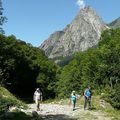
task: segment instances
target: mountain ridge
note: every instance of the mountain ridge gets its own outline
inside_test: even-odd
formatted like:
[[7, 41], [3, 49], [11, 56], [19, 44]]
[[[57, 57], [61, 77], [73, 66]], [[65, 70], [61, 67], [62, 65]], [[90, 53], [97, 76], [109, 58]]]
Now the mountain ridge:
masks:
[[83, 51], [87, 50], [87, 49], [97, 45], [98, 44], [101, 33], [103, 30], [108, 29], [108, 27], [103, 21], [97, 14], [95, 10], [94, 10], [89, 6], [88, 6], [83, 9], [80, 10], [80, 11], [73, 21], [64, 28], [63, 31], [57, 31], [53, 33], [50, 37], [41, 44], [40, 48], [44, 50], [46, 55], [50, 58], [55, 58], [68, 56], [73, 54], [78, 51]]

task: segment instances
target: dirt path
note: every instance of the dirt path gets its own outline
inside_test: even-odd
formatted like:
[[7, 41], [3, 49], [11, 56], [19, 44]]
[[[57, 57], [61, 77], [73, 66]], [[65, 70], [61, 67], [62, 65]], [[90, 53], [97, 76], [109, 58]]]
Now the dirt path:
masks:
[[[100, 111], [96, 111], [90, 110], [92, 111], [84, 110], [82, 106], [77, 106], [75, 111], [72, 111], [72, 110], [71, 106], [66, 105], [52, 104], [41, 104], [41, 111], [37, 111], [38, 114], [41, 115], [44, 120], [112, 120], [109, 118], [104, 114]], [[30, 112], [35, 111], [35, 104], [30, 104], [29, 107], [31, 108], [24, 112]]]

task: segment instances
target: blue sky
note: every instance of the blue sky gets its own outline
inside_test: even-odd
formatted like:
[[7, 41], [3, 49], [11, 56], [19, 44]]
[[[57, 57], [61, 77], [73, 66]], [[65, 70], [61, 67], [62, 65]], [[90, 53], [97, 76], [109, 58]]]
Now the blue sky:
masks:
[[[43, 41], [49, 37], [49, 35], [53, 33], [54, 31], [61, 30], [68, 24], [73, 20], [78, 13], [80, 9], [78, 5], [76, 4], [77, 0], [3, 0], [4, 14], [8, 19], [8, 22], [4, 24], [3, 28], [5, 31], [6, 35], [15, 35], [17, 38], [32, 44], [34, 46], [40, 46], [40, 45]], [[100, 15], [106, 23], [108, 23], [119, 17], [120, 17], [120, 0], [85, 0], [86, 5], [88, 5], [90, 6], [97, 11], [98, 15]]]

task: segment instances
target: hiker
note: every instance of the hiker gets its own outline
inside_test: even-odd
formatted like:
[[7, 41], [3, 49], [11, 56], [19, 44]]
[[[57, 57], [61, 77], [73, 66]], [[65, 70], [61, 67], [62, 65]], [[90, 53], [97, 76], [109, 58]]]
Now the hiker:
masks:
[[34, 93], [34, 94], [33, 98], [36, 104], [36, 110], [39, 111], [40, 109], [40, 103], [38, 102], [42, 101], [43, 97], [42, 98], [42, 93], [38, 87]]
[[70, 101], [72, 101], [73, 111], [75, 110], [76, 102], [77, 98], [75, 92], [76, 91], [72, 91], [72, 92], [71, 96]]
[[89, 86], [85, 89], [84, 94], [84, 111], [88, 105], [88, 109], [91, 109], [91, 100], [92, 94], [90, 86]]

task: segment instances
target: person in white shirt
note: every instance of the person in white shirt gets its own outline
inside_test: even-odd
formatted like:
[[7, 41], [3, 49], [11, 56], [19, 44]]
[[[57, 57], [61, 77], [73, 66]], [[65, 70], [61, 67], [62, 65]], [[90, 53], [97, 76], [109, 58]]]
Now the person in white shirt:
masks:
[[42, 101], [43, 97], [42, 98], [42, 93], [38, 87], [34, 93], [34, 94], [33, 98], [36, 104], [36, 108], [38, 112], [40, 109], [40, 101]]

